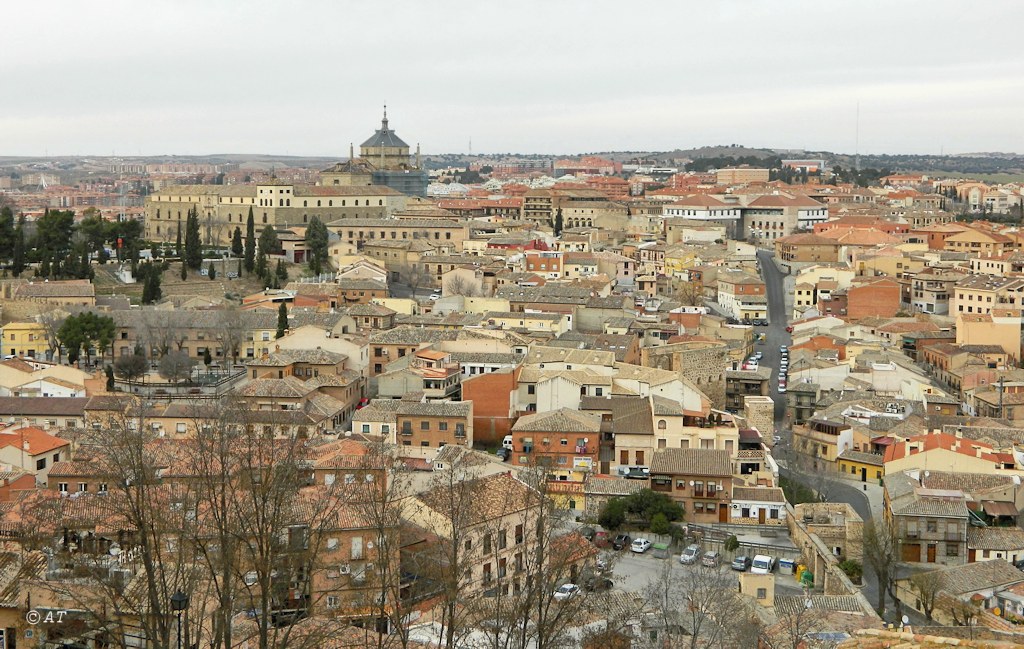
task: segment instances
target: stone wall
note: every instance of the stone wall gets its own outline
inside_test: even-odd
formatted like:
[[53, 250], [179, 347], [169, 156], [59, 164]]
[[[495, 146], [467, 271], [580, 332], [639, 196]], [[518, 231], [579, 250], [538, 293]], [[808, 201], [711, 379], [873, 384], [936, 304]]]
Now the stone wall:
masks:
[[757, 429], [766, 441], [771, 438], [774, 433], [774, 402], [770, 396], [744, 396], [743, 403], [743, 415], [747, 422], [748, 427]]
[[711, 400], [712, 406], [717, 409], [725, 409], [725, 370], [729, 367], [728, 356], [728, 346], [722, 341], [687, 341], [642, 350], [642, 364], [653, 367], [675, 371], [693, 383]]
[[811, 534], [816, 534], [829, 549], [840, 548], [839, 560], [851, 559], [863, 563], [863, 520], [850, 505], [843, 503], [807, 503], [794, 506], [796, 513]]

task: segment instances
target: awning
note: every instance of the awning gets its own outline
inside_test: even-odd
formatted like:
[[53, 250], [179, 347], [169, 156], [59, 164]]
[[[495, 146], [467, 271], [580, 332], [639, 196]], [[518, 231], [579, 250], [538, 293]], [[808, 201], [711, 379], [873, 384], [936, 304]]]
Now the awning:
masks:
[[982, 501], [982, 506], [986, 514], [993, 516], [1005, 516], [1016, 517], [1018, 513], [1016, 508], [1012, 503], [991, 501]]

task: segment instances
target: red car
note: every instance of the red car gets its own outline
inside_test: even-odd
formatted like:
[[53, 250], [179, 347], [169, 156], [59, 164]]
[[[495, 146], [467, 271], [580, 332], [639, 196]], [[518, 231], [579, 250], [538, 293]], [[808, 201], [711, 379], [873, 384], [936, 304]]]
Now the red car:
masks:
[[793, 331], [793, 326], [787, 326], [784, 330], [788, 333], [792, 333]]
[[604, 548], [609, 547], [610, 543], [609, 534], [605, 531], [598, 531], [593, 538], [593, 542], [596, 547], [600, 548]]

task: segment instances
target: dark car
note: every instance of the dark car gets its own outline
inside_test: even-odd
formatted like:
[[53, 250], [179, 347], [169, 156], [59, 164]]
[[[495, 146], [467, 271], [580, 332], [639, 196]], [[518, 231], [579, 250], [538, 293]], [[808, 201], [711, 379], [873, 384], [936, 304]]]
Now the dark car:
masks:
[[603, 576], [590, 576], [584, 580], [583, 586], [588, 591], [601, 591], [610, 590], [614, 584], [610, 578]]
[[731, 568], [736, 571], [745, 572], [750, 568], [751, 562], [750, 557], [745, 556], [741, 555], [734, 558], [731, 564]]
[[588, 526], [584, 526], [579, 529], [580, 535], [584, 537], [586, 540], [591, 541], [594, 539], [596, 532], [594, 528]]
[[497, 457], [498, 457], [503, 461], [508, 461], [511, 455], [511, 450], [504, 448], [499, 448], [496, 452]]
[[626, 547], [631, 545], [632, 541], [631, 537], [627, 534], [619, 534], [614, 537], [612, 543], [612, 547], [616, 550], [621, 550]]

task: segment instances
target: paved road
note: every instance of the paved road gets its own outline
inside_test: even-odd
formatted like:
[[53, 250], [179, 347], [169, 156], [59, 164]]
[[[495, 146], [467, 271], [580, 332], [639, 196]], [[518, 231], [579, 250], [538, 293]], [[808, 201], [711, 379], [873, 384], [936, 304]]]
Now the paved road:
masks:
[[[786, 412], [786, 395], [777, 392], [778, 382], [778, 368], [781, 357], [779, 350], [780, 345], [790, 346], [793, 338], [784, 330], [788, 324], [788, 315], [786, 311], [783, 282], [784, 277], [772, 261], [773, 254], [768, 251], [758, 251], [757, 256], [761, 270], [761, 275], [766, 285], [769, 320], [769, 326], [765, 328], [757, 328], [755, 332], [766, 334], [765, 345], [755, 345], [756, 349], [764, 354], [761, 364], [773, 369], [770, 389], [775, 405], [774, 410], [776, 429], [783, 430]], [[788, 443], [788, 434], [782, 434], [784, 443]]]

